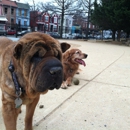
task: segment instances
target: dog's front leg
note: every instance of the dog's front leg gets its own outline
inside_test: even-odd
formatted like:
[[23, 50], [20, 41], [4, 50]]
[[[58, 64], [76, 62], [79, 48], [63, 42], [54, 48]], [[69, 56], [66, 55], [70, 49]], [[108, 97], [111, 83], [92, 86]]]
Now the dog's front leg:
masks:
[[61, 86], [62, 89], [67, 89], [69, 85], [70, 87], [72, 82], [72, 77], [68, 77], [66, 81], [63, 81], [62, 85]]
[[71, 86], [72, 82], [72, 77], [68, 77], [66, 81], [67, 86]]
[[19, 108], [15, 108], [15, 104], [12, 102], [10, 102], [4, 98], [4, 96], [2, 93], [2, 113], [4, 121], [4, 122], [6, 129], [7, 130], [16, 130], [17, 120], [18, 115], [21, 111], [21, 110], [20, 106]]
[[33, 130], [32, 124], [33, 120], [33, 116], [34, 114], [35, 108], [39, 100], [40, 96], [38, 96], [38, 97], [34, 99], [32, 103], [26, 105], [26, 111], [25, 124], [25, 130]]

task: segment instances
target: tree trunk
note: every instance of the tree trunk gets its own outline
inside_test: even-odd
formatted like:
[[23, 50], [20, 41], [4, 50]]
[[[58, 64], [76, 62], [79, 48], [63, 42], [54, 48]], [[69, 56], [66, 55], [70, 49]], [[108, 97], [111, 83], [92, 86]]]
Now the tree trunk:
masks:
[[117, 41], [120, 41], [121, 30], [118, 30], [117, 39]]
[[114, 30], [112, 30], [112, 38], [114, 42], [115, 40], [115, 35], [116, 31]]
[[126, 40], [130, 39], [129, 38], [130, 33], [128, 32], [127, 31]]
[[91, 4], [91, 0], [89, 0], [88, 9], [88, 17], [87, 24], [86, 35], [86, 39], [88, 39], [89, 26], [90, 20], [90, 14]]
[[64, 0], [63, 1], [62, 11], [61, 18], [61, 25], [60, 32], [60, 36], [62, 39], [63, 29], [64, 17]]
[[102, 42], [104, 38], [103, 31], [104, 30], [101, 30], [101, 38]]

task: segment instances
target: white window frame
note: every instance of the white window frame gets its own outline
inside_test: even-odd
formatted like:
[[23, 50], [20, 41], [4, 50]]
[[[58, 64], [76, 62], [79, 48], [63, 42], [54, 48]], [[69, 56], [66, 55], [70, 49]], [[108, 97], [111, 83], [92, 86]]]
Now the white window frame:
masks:
[[53, 31], [57, 31], [57, 25], [53, 25]]
[[45, 22], [48, 22], [49, 20], [49, 16], [45, 15]]
[[54, 17], [54, 23], [57, 23], [57, 17]]
[[[24, 26], [27, 26], [27, 20], [24, 20]], [[25, 25], [25, 23], [26, 23], [26, 24]]]
[[48, 24], [44, 25], [46, 26], [46, 30], [48, 30]]

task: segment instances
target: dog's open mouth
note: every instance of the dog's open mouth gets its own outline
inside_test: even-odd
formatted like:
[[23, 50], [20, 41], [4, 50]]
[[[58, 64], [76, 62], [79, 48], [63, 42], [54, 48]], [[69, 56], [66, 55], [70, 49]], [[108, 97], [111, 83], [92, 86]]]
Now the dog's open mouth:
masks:
[[86, 63], [81, 59], [76, 58], [75, 61], [82, 65], [86, 66]]

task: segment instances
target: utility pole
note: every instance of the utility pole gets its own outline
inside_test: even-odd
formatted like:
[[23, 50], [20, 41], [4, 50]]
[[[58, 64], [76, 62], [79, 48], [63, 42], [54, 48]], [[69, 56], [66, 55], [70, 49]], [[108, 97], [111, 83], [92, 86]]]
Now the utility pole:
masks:
[[11, 5], [10, 8], [10, 31], [11, 29], [11, 14], [12, 16], [11, 11]]
[[91, 5], [91, 0], [89, 0], [88, 5], [88, 13], [87, 22], [86, 35], [86, 39], [88, 39], [89, 28], [90, 18]]

